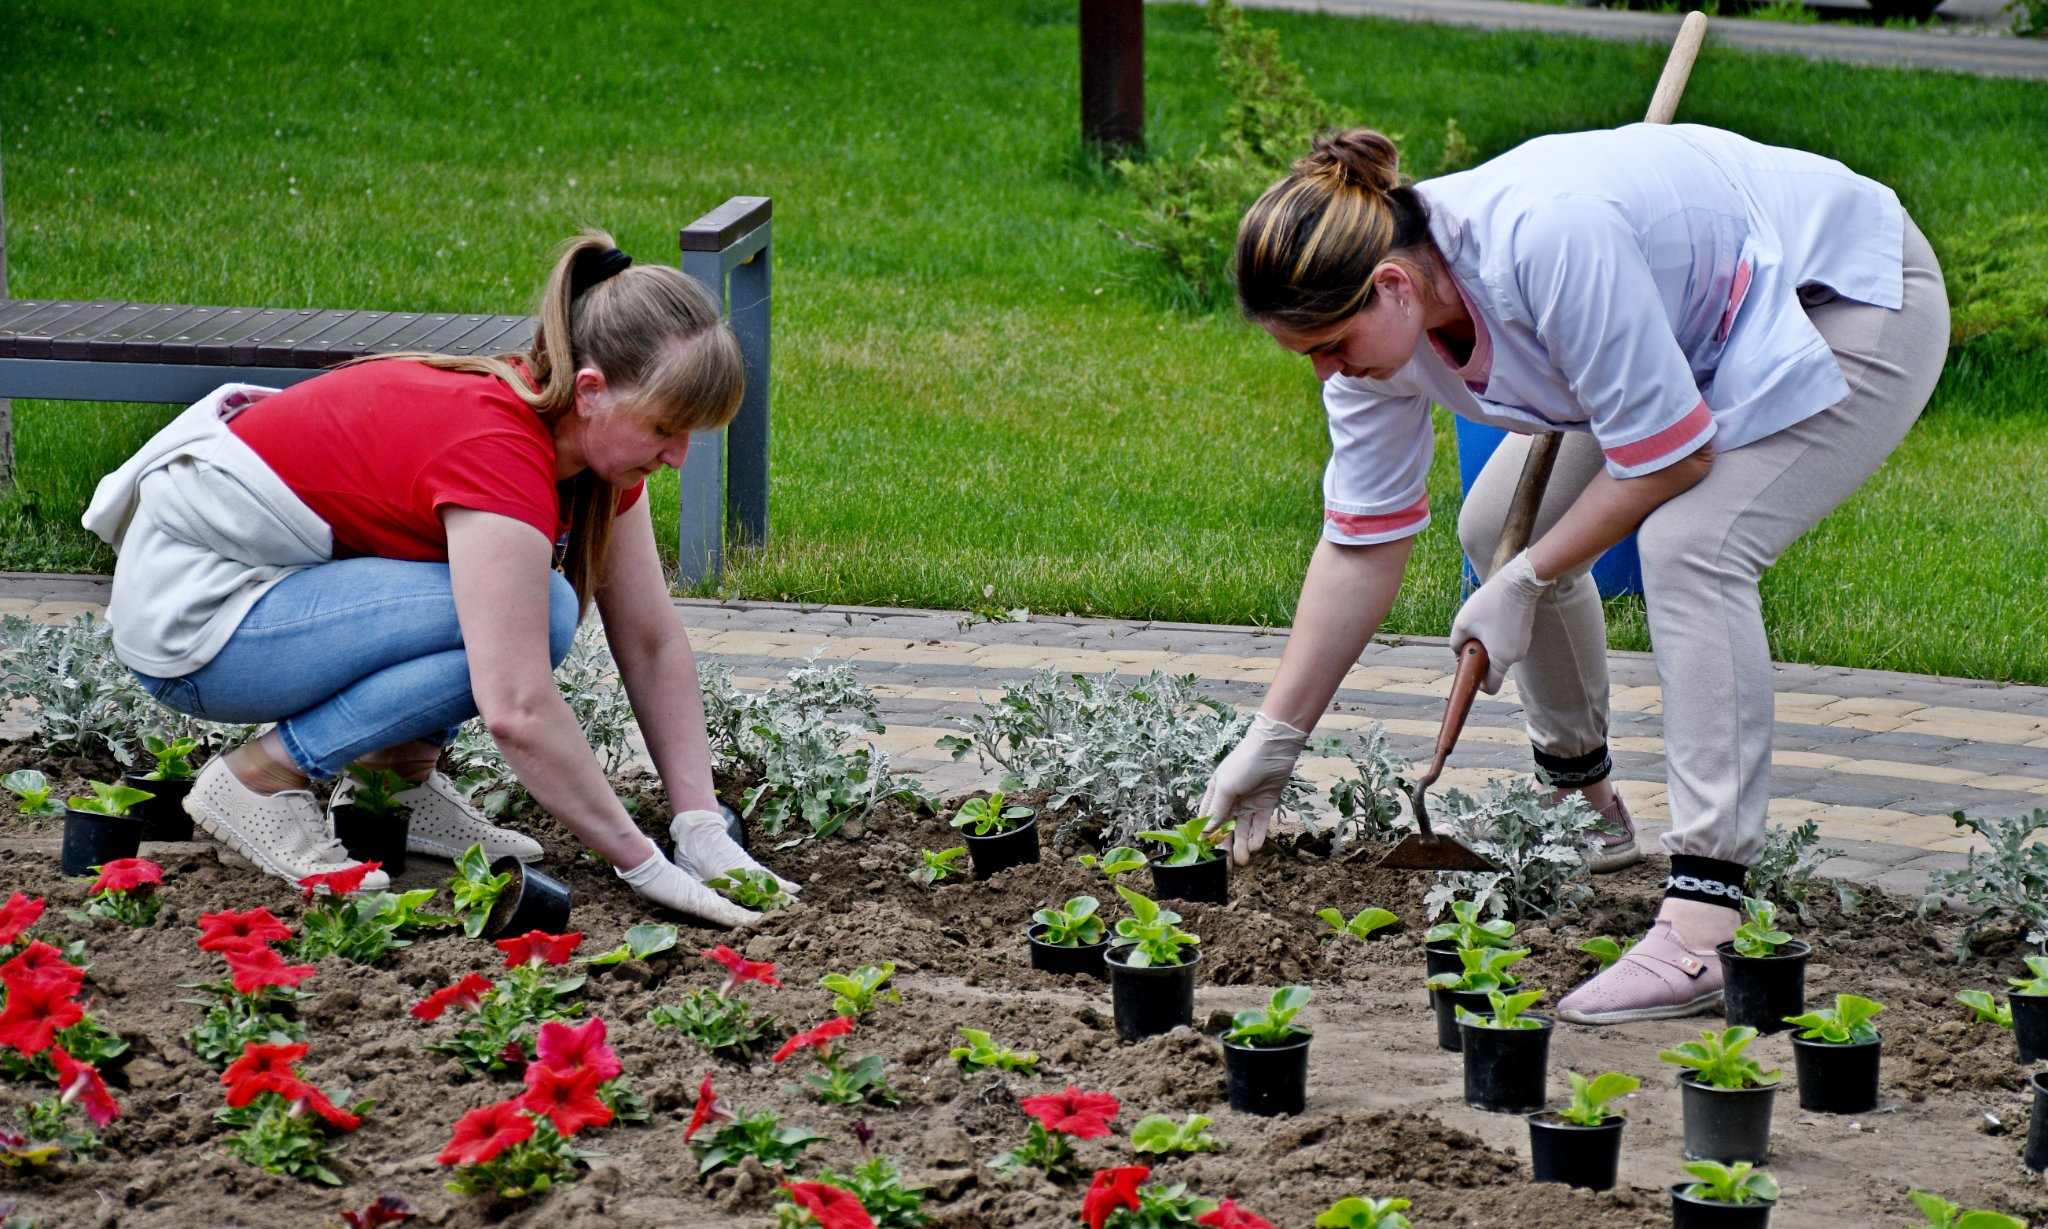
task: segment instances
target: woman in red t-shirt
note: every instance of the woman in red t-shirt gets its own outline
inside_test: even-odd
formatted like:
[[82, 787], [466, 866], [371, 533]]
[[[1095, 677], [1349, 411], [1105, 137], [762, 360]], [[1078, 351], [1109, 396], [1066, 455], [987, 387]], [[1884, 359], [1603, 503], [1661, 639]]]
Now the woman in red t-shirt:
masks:
[[[203, 769], [185, 806], [206, 831], [263, 869], [292, 880], [352, 866], [309, 788], [359, 762], [396, 771], [410, 781], [411, 850], [450, 858], [477, 843], [491, 856], [539, 857], [538, 842], [487, 822], [434, 766], [457, 725], [479, 713], [530, 793], [645, 898], [728, 926], [754, 919], [698, 880], [754, 861], [727, 837], [714, 792], [695, 662], [660, 566], [643, 483], [651, 472], [682, 465], [691, 432], [724, 427], [742, 399], [742, 356], [712, 296], [676, 268], [634, 265], [604, 234], [594, 232], [568, 244], [551, 271], [530, 352], [483, 359], [412, 353], [356, 363], [280, 392], [230, 386], [190, 409], [103, 484], [87, 520], [120, 550], [110, 610], [117, 650], [155, 697], [205, 720], [277, 724]], [[677, 866], [626, 815], [551, 675], [593, 602], [676, 819]]]

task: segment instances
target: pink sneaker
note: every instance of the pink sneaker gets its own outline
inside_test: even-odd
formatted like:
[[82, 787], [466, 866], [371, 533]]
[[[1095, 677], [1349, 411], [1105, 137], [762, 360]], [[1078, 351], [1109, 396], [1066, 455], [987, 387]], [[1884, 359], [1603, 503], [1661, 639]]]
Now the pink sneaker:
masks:
[[1560, 1019], [1577, 1024], [1598, 1025], [1689, 1016], [1708, 1012], [1722, 1001], [1722, 969], [1715, 951], [1693, 949], [1681, 942], [1668, 920], [1654, 921], [1648, 935], [1611, 966], [1564, 997], [1556, 1013]]
[[1606, 826], [1586, 855], [1590, 871], [1595, 874], [1611, 873], [1639, 863], [1643, 858], [1631, 817], [1620, 794], [1616, 792], [1608, 805], [1597, 811]]

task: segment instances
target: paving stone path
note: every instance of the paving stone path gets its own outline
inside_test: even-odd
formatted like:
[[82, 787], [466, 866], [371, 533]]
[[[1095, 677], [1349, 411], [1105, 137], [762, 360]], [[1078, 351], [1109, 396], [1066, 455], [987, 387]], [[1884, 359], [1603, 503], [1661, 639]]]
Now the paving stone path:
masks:
[[[1847, 851], [1826, 872], [1896, 892], [1919, 893], [1932, 869], [1959, 866], [1975, 838], [1947, 818], [1957, 808], [1979, 815], [2023, 814], [2048, 802], [2048, 688], [1783, 663], [1775, 667], [1778, 697], [1770, 823], [1786, 827], [1813, 818], [1826, 841]], [[763, 688], [812, 653], [850, 662], [879, 698], [888, 731], [875, 739], [903, 772], [916, 774], [941, 795], [995, 784], [971, 756], [959, 762], [935, 745], [961, 717], [1037, 670], [1140, 676], [1154, 670], [1197, 676], [1204, 692], [1243, 708], [1255, 705], [1278, 662], [1287, 633], [1270, 629], [1034, 616], [1027, 623], [974, 623], [956, 612], [684, 600], [676, 603], [700, 656], [726, 663], [742, 688]], [[1335, 733], [1382, 721], [1399, 750], [1420, 759], [1432, 746], [1450, 681], [1451, 655], [1441, 638], [1376, 639], [1350, 674], [1319, 730]], [[1660, 690], [1649, 654], [1612, 653], [1612, 746], [1622, 792], [1649, 835], [1669, 828], [1663, 773]], [[1470, 790], [1501, 773], [1526, 772], [1530, 761], [1512, 683], [1497, 698], [1480, 697], [1444, 782]], [[106, 577], [0, 573], [0, 612], [50, 620], [105, 608]], [[1307, 761], [1310, 779], [1332, 780], [1341, 761]]]

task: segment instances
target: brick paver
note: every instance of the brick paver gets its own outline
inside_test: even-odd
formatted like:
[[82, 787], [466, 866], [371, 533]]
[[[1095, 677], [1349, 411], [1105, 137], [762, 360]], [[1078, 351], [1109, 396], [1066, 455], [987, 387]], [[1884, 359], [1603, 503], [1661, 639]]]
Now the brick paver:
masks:
[[[1896, 890], [1920, 890], [1932, 868], [1959, 866], [1972, 838], [1946, 818], [1955, 809], [1982, 815], [2025, 814], [2048, 798], [2048, 688], [1803, 665], [1779, 665], [1771, 822], [1780, 826], [1815, 819], [1823, 836], [1847, 852], [1829, 871]], [[1153, 670], [1196, 675], [1204, 692], [1242, 708], [1255, 706], [1287, 642], [1286, 631], [1034, 616], [1026, 623], [976, 623], [950, 612], [686, 600], [676, 603], [701, 656], [728, 664], [742, 688], [763, 688], [815, 652], [849, 663], [875, 691], [889, 732], [877, 739], [899, 766], [943, 795], [993, 783], [971, 755], [958, 762], [934, 746], [963, 717], [1040, 668], [1135, 677]], [[1413, 758], [1426, 756], [1439, 726], [1451, 659], [1443, 640], [1403, 636], [1373, 643], [1350, 672], [1320, 730], [1339, 734], [1382, 721], [1395, 745]], [[1647, 833], [1669, 827], [1662, 763], [1661, 694], [1649, 654], [1613, 653], [1612, 660], [1616, 778]], [[1467, 790], [1530, 766], [1518, 705], [1511, 686], [1498, 697], [1480, 697], [1444, 782]], [[0, 612], [59, 619], [81, 610], [104, 610], [106, 578], [0, 573]], [[1308, 759], [1303, 770], [1312, 780], [1331, 780], [1343, 761]]]

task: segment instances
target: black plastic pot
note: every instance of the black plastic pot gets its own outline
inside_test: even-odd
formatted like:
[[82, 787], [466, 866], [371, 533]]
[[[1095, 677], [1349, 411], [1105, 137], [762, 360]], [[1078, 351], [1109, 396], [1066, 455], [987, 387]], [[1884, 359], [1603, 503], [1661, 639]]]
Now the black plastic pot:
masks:
[[743, 850], [748, 850], [747, 832], [744, 821], [740, 815], [727, 805], [720, 803], [719, 809], [725, 821], [727, 836]]
[[1150, 867], [1156, 898], [1222, 904], [1228, 902], [1228, 859], [1220, 856], [1205, 862], [1199, 862], [1184, 866], [1167, 866], [1154, 861]]
[[1112, 993], [1114, 1026], [1120, 1040], [1133, 1041], [1192, 1024], [1195, 971], [1200, 961], [1200, 950], [1183, 947], [1184, 963], [1171, 966], [1136, 968], [1123, 962], [1129, 945], [1113, 945], [1103, 954]]
[[1802, 1014], [1805, 1009], [1805, 968], [1811, 945], [1795, 940], [1783, 945], [1777, 954], [1767, 957], [1749, 957], [1735, 953], [1732, 941], [1716, 946], [1724, 976], [1724, 1012], [1728, 1026], [1748, 1026], [1765, 1035], [1789, 1029], [1786, 1018]]
[[1539, 1021], [1541, 1026], [1533, 1029], [1503, 1029], [1461, 1024], [1465, 1101], [1469, 1107], [1491, 1112], [1527, 1114], [1541, 1108], [1545, 1100], [1550, 1039], [1554, 1025], [1548, 1017], [1526, 1015], [1521, 1018]]
[[1556, 1183], [1598, 1191], [1611, 1190], [1616, 1182], [1624, 1119], [1616, 1114], [1600, 1125], [1586, 1126], [1565, 1121], [1553, 1110], [1528, 1114], [1533, 1181], [1541, 1183]]
[[1792, 1038], [1800, 1108], [1814, 1112], [1841, 1114], [1866, 1112], [1877, 1108], [1879, 1067], [1883, 1034], [1873, 1041], [1853, 1044], [1835, 1044], [1796, 1037]]
[[2029, 1083], [2033, 1096], [2029, 1128], [2023, 1157], [2026, 1167], [2036, 1172], [2048, 1171], [2048, 1081], [2048, 1073], [2037, 1073], [2030, 1077]]
[[406, 870], [410, 817], [403, 811], [394, 816], [377, 815], [350, 803], [331, 809], [333, 833], [353, 859], [364, 862], [377, 861], [386, 874], [394, 878]]
[[1106, 940], [1095, 944], [1066, 946], [1045, 942], [1041, 937], [1046, 927], [1035, 924], [1027, 928], [1031, 968], [1058, 975], [1090, 975], [1099, 979], [1106, 978], [1103, 955], [1109, 945]]
[[1775, 1201], [1740, 1204], [1731, 1204], [1692, 1198], [1682, 1193], [1693, 1183], [1687, 1182], [1672, 1185], [1671, 1190], [1673, 1208], [1672, 1229], [1766, 1229]]
[[125, 773], [122, 778], [124, 785], [153, 794], [151, 798], [131, 807], [128, 813], [143, 822], [141, 841], [189, 841], [193, 839], [193, 821], [183, 808], [183, 803], [194, 782], [193, 778], [165, 780], [152, 778], [142, 773]]
[[977, 879], [986, 879], [1011, 867], [1040, 862], [1040, 849], [1035, 815], [1009, 831], [982, 836], [976, 836], [962, 829]]
[[1424, 944], [1426, 977], [1432, 977], [1441, 973], [1463, 973], [1463, 967], [1457, 953], [1458, 949], [1454, 941], [1445, 940]]
[[1275, 1046], [1252, 1046], [1226, 1040], [1222, 1041], [1229, 1107], [1235, 1110], [1265, 1116], [1302, 1113], [1305, 1102], [1310, 1035]]
[[129, 815], [109, 816], [67, 808], [61, 851], [61, 870], [65, 876], [84, 876], [92, 873], [92, 868], [111, 861], [137, 856], [144, 824], [140, 819]]
[[491, 862], [489, 870], [494, 875], [510, 872], [514, 877], [487, 917], [483, 930], [485, 938], [515, 937], [537, 930], [550, 934], [566, 933], [572, 904], [571, 889], [564, 883], [507, 855]]
[[1483, 1015], [1490, 1015], [1492, 1010], [1490, 999], [1485, 992], [1450, 990], [1431, 990], [1432, 1002], [1435, 1013], [1439, 1049], [1451, 1052], [1460, 1052], [1462, 1045], [1454, 1009], [1459, 1006]]
[[1746, 1160], [1761, 1165], [1768, 1157], [1773, 1105], [1778, 1084], [1742, 1089], [1720, 1089], [1699, 1082], [1689, 1071], [1680, 1075], [1684, 1139], [1683, 1156], [1689, 1160], [1713, 1160], [1727, 1165]]
[[2013, 1019], [2013, 1031], [2020, 1063], [2030, 1063], [2048, 1059], [2048, 996], [2015, 993], [2008, 997]]

